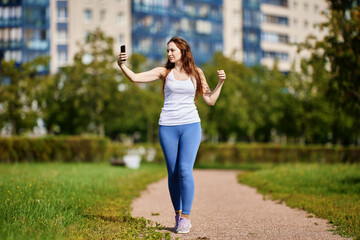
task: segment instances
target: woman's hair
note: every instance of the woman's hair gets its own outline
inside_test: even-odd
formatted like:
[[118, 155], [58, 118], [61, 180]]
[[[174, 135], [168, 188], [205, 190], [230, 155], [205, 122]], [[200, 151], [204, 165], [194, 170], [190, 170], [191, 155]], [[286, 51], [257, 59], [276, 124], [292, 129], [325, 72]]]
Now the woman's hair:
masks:
[[[203, 93], [203, 89], [201, 81], [201, 77], [193, 58], [189, 44], [183, 39], [179, 37], [174, 37], [169, 40], [167, 44], [171, 43], [172, 42], [180, 49], [181, 53], [181, 60], [183, 65], [182, 67], [188, 75], [195, 78], [196, 82], [196, 99], [198, 95]], [[163, 85], [163, 93], [164, 95], [164, 90], [166, 78], [169, 73], [175, 66], [175, 64], [170, 62], [169, 58], [166, 64], [165, 63], [166, 72], [162, 79]]]

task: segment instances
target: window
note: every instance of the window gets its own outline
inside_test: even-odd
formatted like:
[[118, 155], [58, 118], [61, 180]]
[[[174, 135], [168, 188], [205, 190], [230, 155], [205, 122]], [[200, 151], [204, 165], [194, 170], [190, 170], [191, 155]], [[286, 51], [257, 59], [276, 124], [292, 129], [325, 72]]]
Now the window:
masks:
[[185, 32], [187, 32], [191, 30], [189, 19], [185, 18], [182, 18], [181, 21], [181, 30]]
[[123, 25], [124, 23], [124, 14], [122, 13], [118, 13], [117, 16], [117, 21], [118, 25]]
[[304, 3], [304, 11], [307, 12], [308, 12], [309, 7], [307, 3]]
[[123, 34], [119, 34], [117, 38], [118, 44], [123, 44], [124, 42], [124, 35]]
[[100, 11], [100, 21], [104, 21], [105, 20], [106, 12], [104, 9]]
[[305, 20], [304, 23], [304, 29], [307, 29], [308, 27], [308, 21]]
[[86, 9], [84, 12], [84, 19], [86, 22], [90, 22], [92, 18], [92, 11], [90, 9]]
[[316, 3], [314, 6], [314, 12], [317, 13], [319, 12], [319, 7]]
[[195, 6], [191, 5], [185, 5], [185, 9], [184, 9], [186, 13], [190, 16], [194, 16], [196, 15], [196, 11]]
[[288, 43], [289, 41], [288, 35], [275, 33], [267, 32], [262, 32], [261, 36], [261, 40], [266, 42], [279, 43]]
[[257, 42], [257, 36], [255, 32], [249, 32], [249, 35], [248, 33], [247, 37], [249, 41], [255, 43], [253, 42]]
[[297, 19], [294, 19], [293, 21], [293, 25], [296, 29], [297, 27], [298, 22]]
[[281, 60], [286, 61], [290, 58], [289, 57], [288, 53], [284, 52], [265, 51], [262, 52], [262, 57], [264, 58], [277, 59]]
[[84, 34], [84, 42], [88, 42], [89, 40], [90, 32], [88, 31], [87, 30]]
[[233, 22], [235, 23], [239, 23], [241, 20], [241, 15], [240, 11], [235, 10], [234, 12], [233, 10]]
[[20, 62], [21, 60], [21, 51], [15, 50], [17, 51], [13, 51], [9, 50], [7, 52], [6, 50], [4, 56], [5, 60], [9, 61], [11, 60], [15, 60], [16, 62]]
[[320, 29], [320, 28], [319, 24], [314, 24], [313, 26], [316, 31], [319, 31]]
[[207, 17], [210, 12], [210, 6], [205, 4], [204, 4], [200, 6], [199, 12], [201, 17]]
[[199, 48], [201, 52], [207, 52], [211, 51], [209, 43], [208, 43], [201, 41], [200, 44]]
[[298, 4], [295, 0], [293, 3], [293, 9], [296, 10], [298, 5]]
[[149, 38], [142, 38], [144, 39], [140, 39], [139, 42], [139, 47], [142, 52], [147, 53], [151, 50], [151, 39]]
[[270, 23], [284, 25], [288, 25], [288, 19], [287, 17], [283, 17], [270, 15], [266, 15], [263, 17], [263, 21], [267, 23]]
[[211, 34], [212, 29], [211, 28], [211, 22], [207, 21], [199, 20], [197, 21], [196, 22], [196, 31], [201, 34]]
[[[262, 3], [264, 3], [278, 6], [287, 7], [288, 5], [288, 1], [286, 0], [263, 0]], [[250, 3], [253, 2], [252, 0]]]
[[255, 63], [257, 61], [256, 52], [250, 51], [249, 52], [245, 52], [245, 62], [250, 63]]
[[59, 51], [58, 54], [58, 58], [59, 66], [63, 66], [66, 65], [67, 61], [67, 52], [65, 51]]
[[58, 33], [58, 42], [61, 43], [66, 43], [67, 41], [67, 30], [59, 30]]
[[47, 38], [47, 31], [45, 30], [41, 30], [40, 35], [41, 40], [46, 40]]
[[59, 22], [63, 22], [67, 20], [67, 8], [63, 7], [59, 7], [57, 12], [58, 20]]

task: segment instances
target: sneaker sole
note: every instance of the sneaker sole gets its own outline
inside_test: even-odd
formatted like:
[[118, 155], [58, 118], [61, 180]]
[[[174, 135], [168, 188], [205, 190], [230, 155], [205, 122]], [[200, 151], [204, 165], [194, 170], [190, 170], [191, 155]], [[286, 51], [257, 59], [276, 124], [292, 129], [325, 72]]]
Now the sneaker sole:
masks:
[[190, 232], [190, 230], [191, 226], [190, 225], [189, 230], [185, 231], [178, 231], [175, 233], [185, 234]]

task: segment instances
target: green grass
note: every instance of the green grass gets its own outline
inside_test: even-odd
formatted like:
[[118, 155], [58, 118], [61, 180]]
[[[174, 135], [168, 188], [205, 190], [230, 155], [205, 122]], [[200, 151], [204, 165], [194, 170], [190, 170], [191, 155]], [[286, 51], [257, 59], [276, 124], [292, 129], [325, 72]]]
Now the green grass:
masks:
[[166, 176], [166, 169], [163, 165], [149, 164], [143, 164], [140, 169], [134, 170], [118, 167], [112, 167], [106, 163], [95, 163], [87, 164], [83, 163], [73, 164], [49, 163], [45, 164], [18, 164], [12, 165], [0, 164], [0, 239], [130, 239], [141, 237], [145, 239], [169, 239], [169, 235], [156, 232], [161, 226], [155, 225], [142, 218], [133, 218], [130, 214], [130, 206], [133, 198], [138, 196], [140, 190], [144, 189], [147, 184]]
[[218, 163], [203, 163], [199, 164], [195, 164], [194, 168], [199, 169], [211, 169], [230, 170], [242, 170], [253, 171], [262, 169], [266, 168], [270, 168], [276, 164], [272, 163], [224, 163], [226, 164]]
[[261, 170], [239, 174], [238, 179], [242, 183], [258, 188], [258, 191], [275, 200], [285, 201], [288, 206], [302, 209], [314, 214], [318, 217], [327, 219], [336, 226], [336, 232], [345, 237], [355, 237], [355, 239], [360, 239], [360, 164], [283, 164], [270, 168], [266, 167]]

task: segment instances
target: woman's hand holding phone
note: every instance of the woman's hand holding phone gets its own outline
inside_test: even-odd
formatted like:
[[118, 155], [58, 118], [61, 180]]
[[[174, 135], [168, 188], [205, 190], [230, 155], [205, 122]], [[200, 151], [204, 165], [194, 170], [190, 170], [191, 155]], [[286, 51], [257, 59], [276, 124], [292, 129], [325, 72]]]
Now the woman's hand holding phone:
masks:
[[125, 62], [127, 58], [126, 49], [125, 45], [122, 45], [120, 48], [120, 54], [118, 58], [118, 64], [119, 66]]

